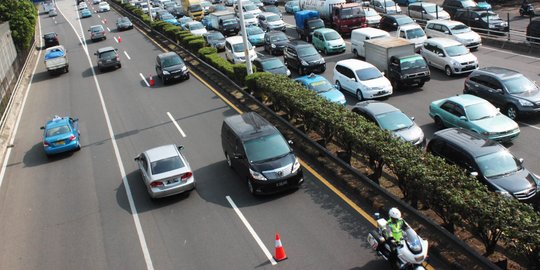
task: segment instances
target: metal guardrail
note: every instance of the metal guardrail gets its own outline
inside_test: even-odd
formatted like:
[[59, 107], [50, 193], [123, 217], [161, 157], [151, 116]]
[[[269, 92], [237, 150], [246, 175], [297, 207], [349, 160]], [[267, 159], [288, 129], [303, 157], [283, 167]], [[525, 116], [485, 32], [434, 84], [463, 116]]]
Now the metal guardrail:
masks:
[[[140, 19], [112, 2], [111, 5], [120, 13], [128, 17], [145, 31], [156, 37], [159, 37], [159, 41], [168, 45], [172, 44], [180, 50], [181, 54], [189, 56], [192, 60], [196, 60], [200, 64], [190, 67], [199, 71], [201, 75], [210, 77], [212, 83], [220, 86], [220, 90], [244, 105], [243, 107], [252, 107], [244, 103], [255, 105], [259, 108], [258, 112], [263, 114], [279, 127], [286, 136], [293, 137], [298, 141], [302, 141], [302, 144], [295, 144], [295, 148], [302, 148], [301, 154], [304, 159], [328, 169], [328, 163], [318, 161], [316, 157], [322, 155], [342, 170], [358, 179], [365, 192], [385, 202], [385, 205], [399, 206], [407, 216], [408, 222], [418, 227], [418, 231], [429, 239], [438, 239], [438, 246], [432, 249], [437, 253], [452, 251], [465, 257], [464, 261], [450, 262], [441, 257], [441, 259], [449, 264], [451, 269], [499, 269], [499, 267], [478, 253], [455, 236], [434, 222], [423, 215], [415, 209], [379, 186], [366, 176], [362, 174], [339, 158], [328, 150], [312, 140], [304, 133], [262, 103], [224, 74], [209, 64], [201, 60], [198, 56], [161, 34], [153, 30]], [[239, 97], [234, 93], [240, 93], [242, 101], [238, 101]], [[340, 179], [342, 184], [346, 181]], [[352, 193], [359, 194], [357, 190]], [[189, 65], [191, 61], [186, 61]]]

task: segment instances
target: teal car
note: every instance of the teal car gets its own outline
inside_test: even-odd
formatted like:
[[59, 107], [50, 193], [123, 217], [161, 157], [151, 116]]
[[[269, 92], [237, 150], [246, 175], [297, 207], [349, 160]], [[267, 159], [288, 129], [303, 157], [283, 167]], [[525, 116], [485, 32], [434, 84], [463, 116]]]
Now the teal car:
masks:
[[289, 1], [285, 3], [284, 7], [286, 12], [290, 14], [292, 14], [296, 13], [296, 12], [301, 10], [300, 6], [299, 5], [299, 1]]
[[308, 89], [316, 92], [320, 96], [332, 102], [337, 103], [343, 106], [346, 102], [345, 96], [333, 85], [326, 79], [322, 76], [318, 75], [312, 73], [312, 74], [305, 76], [299, 77], [294, 80], [298, 82]]
[[314, 31], [312, 35], [312, 43], [316, 49], [323, 52], [327, 55], [334, 53], [341, 53], [345, 52], [346, 48], [345, 42], [338, 32], [332, 29], [326, 28], [321, 28]]
[[430, 105], [429, 110], [429, 114], [439, 128], [452, 127], [459, 127], [473, 131], [482, 135], [489, 139], [501, 142], [508, 142], [514, 140], [520, 134], [520, 130], [518, 124], [508, 117], [500, 113], [499, 109], [494, 106], [486, 100], [469, 94], [464, 94], [434, 101]]
[[259, 46], [264, 45], [264, 37], [265, 33], [260, 27], [256, 26], [250, 26], [246, 28], [247, 36], [248, 39], [250, 43], [254, 46]]
[[85, 18], [92, 17], [92, 14], [90, 10], [86, 8], [84, 10], [83, 8], [80, 12], [80, 14], [81, 18]]

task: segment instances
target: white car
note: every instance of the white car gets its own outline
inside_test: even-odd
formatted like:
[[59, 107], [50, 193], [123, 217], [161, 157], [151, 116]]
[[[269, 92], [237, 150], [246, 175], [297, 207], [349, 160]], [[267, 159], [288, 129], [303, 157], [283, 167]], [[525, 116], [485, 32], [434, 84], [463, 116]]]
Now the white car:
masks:
[[249, 26], [253, 25], [254, 26], [258, 26], [258, 19], [253, 14], [249, 13], [244, 13], [244, 22], [245, 26]]
[[455, 74], [461, 74], [471, 72], [474, 70], [478, 69], [478, 62], [477, 57], [472, 54], [463, 44], [453, 39], [441, 38], [432, 38], [425, 41], [423, 46], [420, 51], [421, 54], [429, 65], [439, 69], [444, 70], [447, 76], [451, 76]]
[[[234, 64], [239, 63], [245, 63], [246, 61], [244, 50], [243, 38], [240, 36], [227, 37], [225, 43], [225, 53], [226, 59]], [[257, 58], [257, 54], [256, 53], [253, 46], [248, 42], [248, 47], [249, 57], [251, 61]]]
[[411, 18], [425, 20], [423, 21], [437, 19], [444, 20], [449, 20], [450, 16], [443, 8], [439, 6], [434, 3], [422, 2], [417, 2], [409, 4], [408, 9], [408, 14]]
[[[256, 5], [252, 4], [251, 4], [242, 5], [242, 6], [244, 14], [249, 13], [253, 14], [256, 17], [258, 17], [262, 12]], [[235, 8], [234, 8], [237, 15], [238, 16], [239, 14], [238, 5], [235, 5]]]
[[382, 17], [379, 15], [377, 11], [372, 8], [367, 7], [363, 7], [361, 13], [362, 14], [365, 16], [367, 25], [370, 27], [378, 27], [380, 21]]
[[100, 2], [98, 7], [98, 11], [101, 12], [111, 11], [110, 10], [110, 5], [106, 2]]
[[437, 37], [442, 37], [456, 40], [460, 42], [467, 47], [472, 50], [478, 49], [481, 44], [481, 39], [480, 35], [475, 32], [469, 27], [462, 23], [463, 22], [448, 20], [432, 20], [427, 22], [425, 29], [426, 34], [428, 38]]
[[398, 27], [397, 36], [398, 37], [406, 39], [415, 44], [415, 48], [417, 51], [422, 47], [425, 40], [427, 40], [427, 37], [424, 31], [419, 25], [415, 24], [408, 24]]
[[192, 34], [196, 35], [201, 36], [206, 33], [207, 33], [207, 30], [201, 22], [197, 21], [193, 21], [186, 23], [186, 29], [189, 30]]
[[91, 2], [95, 5], [100, 3], [102, 1], [100, 0], [94, 0]]
[[338, 61], [335, 65], [333, 73], [333, 79], [338, 89], [354, 94], [358, 100], [371, 99], [383, 97], [391, 95], [394, 91], [390, 82], [376, 67], [369, 63], [355, 59], [348, 59], [346, 60]]
[[81, 2], [80, 4], [79, 2], [78, 9], [79, 10], [81, 10], [87, 8], [87, 4], [85, 2]]
[[370, 7], [374, 9], [378, 12], [384, 14], [401, 14], [402, 10], [401, 9], [394, 1], [390, 0], [371, 0], [370, 3]]

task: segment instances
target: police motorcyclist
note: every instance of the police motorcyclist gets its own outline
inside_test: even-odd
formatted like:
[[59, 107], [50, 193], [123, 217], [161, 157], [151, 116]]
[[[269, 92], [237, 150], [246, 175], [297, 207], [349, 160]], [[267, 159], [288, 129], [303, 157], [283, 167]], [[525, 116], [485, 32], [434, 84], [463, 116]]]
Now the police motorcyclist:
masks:
[[394, 207], [389, 210], [389, 217], [386, 227], [383, 231], [384, 237], [386, 240], [386, 242], [389, 246], [391, 254], [389, 259], [394, 262], [397, 261], [397, 251], [396, 249], [398, 245], [400, 245], [401, 241], [403, 238], [403, 231], [408, 228], [408, 224], [401, 218], [401, 213], [399, 209]]

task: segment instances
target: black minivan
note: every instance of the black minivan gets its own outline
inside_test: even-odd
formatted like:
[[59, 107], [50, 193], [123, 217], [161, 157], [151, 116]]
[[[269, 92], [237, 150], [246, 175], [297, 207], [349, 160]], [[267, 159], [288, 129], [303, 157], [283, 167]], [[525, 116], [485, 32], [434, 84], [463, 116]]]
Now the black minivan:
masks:
[[254, 112], [250, 112], [240, 115], [236, 115], [225, 118], [221, 131], [221, 136], [222, 146], [228, 166], [236, 170], [239, 175], [247, 182], [248, 189], [251, 194], [268, 194], [288, 189], [297, 189], [304, 182], [302, 169], [298, 159], [289, 145], [293, 143], [285, 139], [278, 129], [261, 116]]
[[309, 74], [314, 72], [317, 73], [323, 73], [326, 69], [326, 64], [325, 60], [318, 52], [312, 44], [302, 41], [294, 40], [287, 43], [284, 48], [284, 62], [287, 67], [292, 70], [296, 70], [299, 75]]

